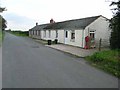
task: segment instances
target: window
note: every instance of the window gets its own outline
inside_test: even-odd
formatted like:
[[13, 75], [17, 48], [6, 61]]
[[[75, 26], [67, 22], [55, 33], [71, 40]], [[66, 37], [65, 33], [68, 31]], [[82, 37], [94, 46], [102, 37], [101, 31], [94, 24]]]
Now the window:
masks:
[[56, 30], [56, 38], [58, 38], [58, 30]]
[[90, 47], [94, 48], [95, 46], [95, 31], [90, 31]]
[[30, 31], [30, 35], [32, 35], [32, 31]]
[[51, 31], [49, 29], [49, 39], [51, 36]]
[[36, 29], [36, 34], [37, 36], [37, 32], [38, 32]]
[[65, 37], [68, 38], [68, 31], [65, 32]]
[[90, 31], [90, 36], [91, 40], [94, 40], [95, 38], [95, 31]]
[[34, 35], [34, 31], [32, 31], [33, 36]]
[[38, 30], [38, 36], [40, 36], [40, 30]]
[[36, 32], [36, 35], [38, 35], [38, 29]]
[[94, 33], [90, 33], [90, 36], [93, 40], [95, 37]]
[[71, 39], [75, 39], [75, 31], [72, 31], [71, 34]]

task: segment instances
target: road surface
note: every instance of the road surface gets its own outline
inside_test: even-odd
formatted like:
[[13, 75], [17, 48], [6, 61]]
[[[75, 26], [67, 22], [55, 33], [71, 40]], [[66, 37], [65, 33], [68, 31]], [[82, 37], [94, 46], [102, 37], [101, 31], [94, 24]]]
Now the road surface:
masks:
[[28, 38], [19, 37], [6, 33], [3, 44], [3, 50], [2, 73], [2, 88], [117, 88], [118, 86], [118, 79], [104, 72], [94, 68], [87, 64], [86, 63], [83, 59], [75, 57], [72, 56], [45, 46], [33, 41], [32, 39]]

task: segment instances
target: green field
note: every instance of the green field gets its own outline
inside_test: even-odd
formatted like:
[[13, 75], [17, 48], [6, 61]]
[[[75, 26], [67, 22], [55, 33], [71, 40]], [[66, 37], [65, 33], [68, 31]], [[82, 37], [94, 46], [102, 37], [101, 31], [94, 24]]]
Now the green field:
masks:
[[120, 78], [120, 50], [106, 50], [108, 51], [104, 51], [98, 52], [96, 53], [91, 56], [86, 57], [86, 58], [90, 63], [91, 64], [96, 67], [105, 71], [112, 74], [112, 75], [116, 76]]
[[9, 32], [11, 33], [18, 36], [29, 36], [29, 32], [27, 31], [13, 31]]

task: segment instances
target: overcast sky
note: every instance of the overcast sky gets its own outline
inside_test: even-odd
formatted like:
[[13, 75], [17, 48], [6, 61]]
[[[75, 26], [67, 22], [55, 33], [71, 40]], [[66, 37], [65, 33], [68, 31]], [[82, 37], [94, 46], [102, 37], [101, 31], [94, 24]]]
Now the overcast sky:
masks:
[[110, 19], [112, 16], [113, 15], [111, 11], [109, 6], [110, 2], [104, 2], [107, 0], [2, 0], [2, 1], [0, 0], [0, 6], [8, 8], [7, 9], [7, 11], [4, 11], [2, 14], [3, 17], [7, 20], [8, 24], [8, 29], [19, 30], [28, 30], [33, 27], [34, 27], [36, 22], [39, 22], [37, 23], [42, 24], [49, 23], [49, 20], [52, 18], [57, 22], [74, 19], [76, 19], [93, 16], [102, 15]]

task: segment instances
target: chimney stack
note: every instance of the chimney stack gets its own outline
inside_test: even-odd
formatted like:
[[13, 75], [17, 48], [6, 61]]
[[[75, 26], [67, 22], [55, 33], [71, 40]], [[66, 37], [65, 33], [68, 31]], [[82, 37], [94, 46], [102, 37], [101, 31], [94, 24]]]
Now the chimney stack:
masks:
[[51, 24], [56, 22], [52, 19], [50, 21]]
[[36, 23], [36, 27], [38, 25], [37, 21]]

